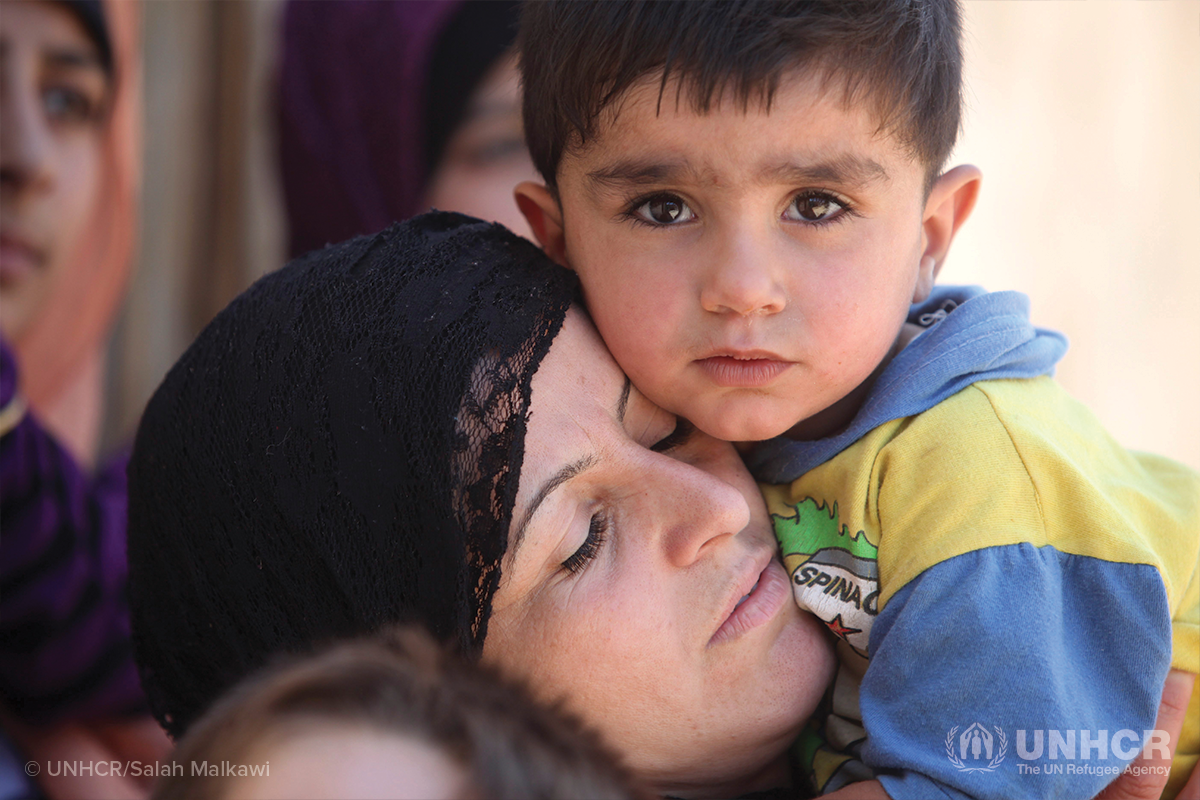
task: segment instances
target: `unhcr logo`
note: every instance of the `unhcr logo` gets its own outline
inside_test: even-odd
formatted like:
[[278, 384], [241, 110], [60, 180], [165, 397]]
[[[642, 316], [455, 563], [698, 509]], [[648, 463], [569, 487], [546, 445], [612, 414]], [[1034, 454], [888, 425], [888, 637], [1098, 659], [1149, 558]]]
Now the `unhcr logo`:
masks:
[[959, 726], [955, 726], [948, 732], [945, 742], [948, 759], [961, 772], [992, 772], [1004, 761], [1007, 750], [1007, 738], [1002, 729], [994, 726], [990, 732], [985, 725], [975, 722], [959, 734]]

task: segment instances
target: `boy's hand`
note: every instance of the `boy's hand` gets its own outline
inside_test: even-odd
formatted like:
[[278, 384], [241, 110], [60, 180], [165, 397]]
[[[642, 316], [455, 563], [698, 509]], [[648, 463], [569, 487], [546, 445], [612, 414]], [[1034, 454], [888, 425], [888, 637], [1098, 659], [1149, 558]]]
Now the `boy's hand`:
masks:
[[[1167, 677], [1156, 722], [1156, 729], [1167, 731], [1170, 737], [1170, 755], [1166, 758], [1155, 758], [1147, 756], [1145, 750], [1131, 766], [1135, 767], [1170, 766], [1196, 676], [1173, 668]], [[1159, 797], [1167, 782], [1169, 776], [1166, 770], [1159, 774], [1151, 774], [1154, 770], [1142, 769], [1124, 772], [1098, 796], [1095, 800], [1154, 800]], [[1195, 769], [1176, 800], [1200, 800], [1200, 769]]]

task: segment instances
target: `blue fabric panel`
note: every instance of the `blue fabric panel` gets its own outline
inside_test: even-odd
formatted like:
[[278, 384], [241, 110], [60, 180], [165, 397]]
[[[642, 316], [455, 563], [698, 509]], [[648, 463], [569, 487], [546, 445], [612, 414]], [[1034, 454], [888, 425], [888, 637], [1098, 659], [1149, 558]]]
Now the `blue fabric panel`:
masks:
[[[1152, 729], [1171, 656], [1171, 627], [1166, 592], [1158, 571], [1147, 565], [1109, 562], [1024, 543], [970, 552], [933, 566], [894, 595], [875, 622], [869, 643], [871, 661], [861, 687], [861, 709], [869, 733], [863, 756], [893, 800], [936, 798], [1092, 798], [1116, 776], [1093, 772], [1123, 768], [1140, 748], [1144, 731]], [[959, 739], [977, 722], [991, 739], [992, 761], [963, 758]], [[1105, 742], [1103, 758], [1097, 747], [1082, 759], [1082, 731]], [[1073, 758], [1056, 746], [1053, 760], [1049, 756], [1057, 736], [1074, 744]], [[1007, 752], [991, 771], [964, 771], [991, 764], [1001, 752], [1000, 729]], [[1138, 737], [1118, 740], [1114, 753], [1113, 736], [1126, 729]], [[1037, 731], [1041, 731], [1042, 754], [1036, 757]], [[947, 747], [953, 747], [961, 766], [953, 764]], [[1025, 730], [1023, 749], [1017, 731]]]
[[[832, 437], [813, 441], [792, 441], [779, 437], [759, 444], [745, 458], [756, 479], [771, 483], [788, 483], [833, 457], [882, 423], [923, 412], [975, 382], [995, 379], [1040, 377], [1051, 373], [1067, 350], [1067, 340], [1061, 333], [1034, 327], [1029, 320], [1029, 297], [1014, 291], [988, 293], [980, 287], [936, 287], [927, 300], [911, 307], [908, 321], [918, 325], [928, 321], [927, 329], [894, 358], [877, 380], [869, 396], [847, 429]], [[939, 321], [928, 322], [929, 316], [944, 308], [953, 309]]]

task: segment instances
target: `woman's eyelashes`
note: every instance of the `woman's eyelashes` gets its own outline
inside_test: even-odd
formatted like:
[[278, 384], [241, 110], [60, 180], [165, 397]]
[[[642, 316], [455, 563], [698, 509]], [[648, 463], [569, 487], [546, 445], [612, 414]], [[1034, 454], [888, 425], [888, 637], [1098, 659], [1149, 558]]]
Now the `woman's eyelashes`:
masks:
[[607, 538], [609, 529], [609, 519], [606, 511], [602, 510], [595, 513], [590, 519], [587, 537], [578, 550], [562, 562], [562, 567], [572, 574], [577, 574], [585, 569], [590, 562], [597, 556]]
[[673, 431], [665, 437], [654, 444], [650, 448], [653, 452], [663, 453], [671, 451], [671, 450], [684, 444], [696, 429], [691, 423], [682, 418], [677, 418], [676, 425]]

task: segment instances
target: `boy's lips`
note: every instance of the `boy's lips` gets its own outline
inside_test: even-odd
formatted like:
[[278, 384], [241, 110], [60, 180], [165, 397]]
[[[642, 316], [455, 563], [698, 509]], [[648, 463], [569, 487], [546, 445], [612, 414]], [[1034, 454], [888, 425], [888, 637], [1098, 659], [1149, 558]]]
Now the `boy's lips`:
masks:
[[771, 353], [755, 352], [728, 352], [714, 354], [695, 362], [708, 376], [713, 382], [723, 387], [738, 388], [752, 388], [765, 386], [792, 366], [792, 362], [786, 361]]

